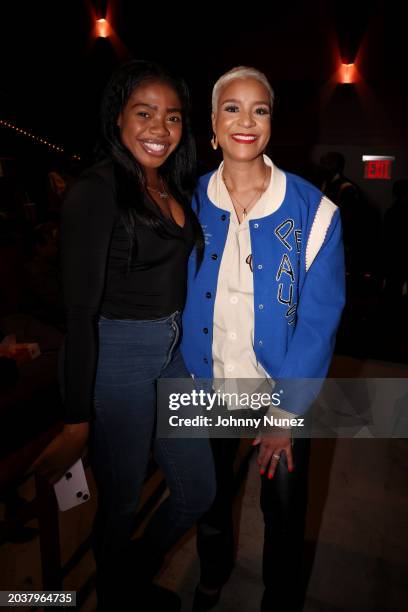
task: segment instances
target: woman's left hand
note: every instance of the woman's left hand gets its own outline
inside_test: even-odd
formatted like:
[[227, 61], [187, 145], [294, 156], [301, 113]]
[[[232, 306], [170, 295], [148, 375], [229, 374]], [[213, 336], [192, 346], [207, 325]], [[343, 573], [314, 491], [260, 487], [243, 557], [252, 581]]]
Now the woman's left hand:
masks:
[[265, 435], [259, 436], [254, 440], [253, 445], [259, 445], [259, 449], [257, 462], [260, 467], [260, 474], [264, 475], [268, 468], [268, 477], [269, 479], [273, 478], [277, 466], [279, 462], [281, 453], [285, 451], [288, 467], [288, 471], [291, 472], [294, 470], [294, 465], [292, 451], [291, 435], [288, 436], [281, 433], [276, 435]]

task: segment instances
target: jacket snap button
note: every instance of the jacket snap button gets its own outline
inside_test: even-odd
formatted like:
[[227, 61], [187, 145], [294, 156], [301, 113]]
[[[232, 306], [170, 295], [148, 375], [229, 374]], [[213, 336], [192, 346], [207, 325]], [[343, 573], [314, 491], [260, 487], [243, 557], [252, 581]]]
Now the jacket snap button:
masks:
[[216, 253], [213, 253], [211, 256], [212, 259], [215, 260], [219, 257], [218, 256]]
[[208, 334], [208, 328], [204, 327], [206, 328], [203, 328], [203, 332], [204, 334]]
[[210, 299], [212, 296], [211, 292], [206, 292], [205, 297], [206, 295], [206, 298]]
[[222, 214], [221, 219], [222, 220], [224, 221], [226, 219], [226, 215], [224, 214]]

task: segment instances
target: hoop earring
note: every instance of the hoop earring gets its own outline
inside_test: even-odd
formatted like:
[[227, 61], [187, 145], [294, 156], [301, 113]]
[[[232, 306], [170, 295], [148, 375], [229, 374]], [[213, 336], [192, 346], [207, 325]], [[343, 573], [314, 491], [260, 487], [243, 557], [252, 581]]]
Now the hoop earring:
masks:
[[213, 150], [217, 150], [218, 146], [218, 141], [217, 137], [215, 133], [213, 133], [213, 136], [210, 142], [211, 142], [211, 147], [212, 145]]

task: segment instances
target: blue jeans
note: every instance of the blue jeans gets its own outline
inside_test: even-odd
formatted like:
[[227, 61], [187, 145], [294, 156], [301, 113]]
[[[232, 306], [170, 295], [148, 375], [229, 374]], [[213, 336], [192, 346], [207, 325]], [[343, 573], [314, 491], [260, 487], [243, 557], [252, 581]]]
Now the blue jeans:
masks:
[[98, 511], [94, 526], [94, 548], [98, 569], [108, 563], [115, 564], [129, 544], [136, 509], [138, 504], [152, 445], [155, 458], [165, 475], [170, 494], [161, 504], [151, 519], [143, 537], [145, 548], [156, 560], [158, 565], [165, 554], [210, 506], [215, 496], [215, 474], [209, 439], [159, 439], [154, 436], [156, 415], [156, 382], [158, 378], [190, 378], [179, 351], [180, 315], [176, 312], [168, 317], [154, 320], [118, 320], [99, 317], [99, 357], [95, 385], [95, 417], [91, 447], [91, 462], [98, 489]]

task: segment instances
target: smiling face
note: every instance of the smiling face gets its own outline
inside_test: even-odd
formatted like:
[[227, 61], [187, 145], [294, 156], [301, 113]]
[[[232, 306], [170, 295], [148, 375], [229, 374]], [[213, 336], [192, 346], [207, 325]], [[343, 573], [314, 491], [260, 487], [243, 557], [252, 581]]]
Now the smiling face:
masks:
[[157, 168], [161, 166], [173, 151], [177, 148], [182, 136], [182, 118], [181, 103], [178, 95], [174, 89], [167, 83], [149, 81], [141, 84], [133, 91], [118, 118], [117, 122], [120, 129], [120, 137], [123, 144], [141, 165], [145, 169]]
[[268, 90], [261, 82], [253, 78], [237, 78], [225, 85], [222, 89], [218, 98], [217, 109], [212, 115], [213, 130], [217, 137], [225, 158], [237, 161], [250, 161], [262, 154], [268, 143], [270, 136], [270, 123], [271, 115]]

